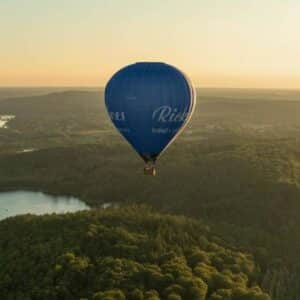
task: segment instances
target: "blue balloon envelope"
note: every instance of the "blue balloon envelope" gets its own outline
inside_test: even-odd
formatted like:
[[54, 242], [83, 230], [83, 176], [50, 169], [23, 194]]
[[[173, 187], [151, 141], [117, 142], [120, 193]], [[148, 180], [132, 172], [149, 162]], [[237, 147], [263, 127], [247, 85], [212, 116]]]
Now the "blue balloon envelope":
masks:
[[127, 66], [115, 73], [106, 85], [105, 92], [105, 103], [110, 117], [115, 126], [143, 159], [147, 162], [155, 162], [160, 153], [175, 139], [191, 117], [195, 104], [195, 92], [190, 82], [182, 72], [173, 66], [164, 63], [142, 62]]

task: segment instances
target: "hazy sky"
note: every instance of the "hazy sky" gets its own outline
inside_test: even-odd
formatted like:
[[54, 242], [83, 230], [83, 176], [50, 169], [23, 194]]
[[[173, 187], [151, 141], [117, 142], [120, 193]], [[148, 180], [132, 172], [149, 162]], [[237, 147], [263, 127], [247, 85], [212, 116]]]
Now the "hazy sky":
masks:
[[287, 88], [300, 88], [300, 0], [39, 0], [0, 0], [0, 86], [15, 85], [103, 85], [113, 72], [125, 65], [138, 61], [163, 61], [176, 65], [188, 74], [196, 86]]

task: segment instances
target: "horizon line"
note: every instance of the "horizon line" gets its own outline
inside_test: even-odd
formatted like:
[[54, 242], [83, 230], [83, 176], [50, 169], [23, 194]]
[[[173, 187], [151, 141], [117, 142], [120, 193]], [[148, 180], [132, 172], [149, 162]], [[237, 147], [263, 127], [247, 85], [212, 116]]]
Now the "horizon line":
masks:
[[[44, 88], [52, 88], [75, 89], [104, 89], [105, 87], [106, 86], [86, 85], [88, 86], [72, 85], [61, 86], [59, 85], [40, 85], [42, 86], [36, 85], [15, 85], [1, 86], [0, 84], [0, 89], [6, 89], [21, 88], [25, 89], [27, 88], [32, 89], [37, 88], [35, 89]], [[298, 88], [293, 88], [285, 87], [287, 88], [280, 87], [274, 88], [276, 87], [232, 87], [212, 86], [199, 86], [193, 85], [197, 89], [213, 89], [242, 90], [285, 90], [296, 91], [300, 91], [300, 87]]]

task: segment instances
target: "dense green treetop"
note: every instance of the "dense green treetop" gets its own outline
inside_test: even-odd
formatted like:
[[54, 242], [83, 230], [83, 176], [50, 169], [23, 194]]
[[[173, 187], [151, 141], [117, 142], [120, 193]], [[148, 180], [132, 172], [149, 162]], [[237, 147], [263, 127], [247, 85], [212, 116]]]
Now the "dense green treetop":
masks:
[[222, 241], [212, 235], [208, 227], [204, 224], [185, 217], [178, 217], [151, 212], [148, 208], [132, 206], [119, 209], [95, 210], [73, 214], [36, 216], [29, 215], [6, 219], [0, 222], [0, 291], [1, 299], [80, 299], [121, 300], [160, 299], [215, 300], [219, 299], [238, 300], [270, 300], [269, 296], [261, 290], [257, 283], [260, 271], [250, 254], [244, 253], [222, 246]]

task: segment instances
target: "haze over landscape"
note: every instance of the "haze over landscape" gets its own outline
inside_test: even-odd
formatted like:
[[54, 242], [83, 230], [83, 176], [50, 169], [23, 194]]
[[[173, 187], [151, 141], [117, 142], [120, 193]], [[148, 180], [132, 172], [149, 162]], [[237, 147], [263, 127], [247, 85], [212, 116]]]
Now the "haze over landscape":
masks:
[[[176, 0], [89, 0], [85, 1], [55, 0], [0, 0], [0, 300], [300, 300], [300, 17], [300, 2], [295, 0], [278, 1]], [[157, 176], [143, 176], [144, 162], [118, 131], [140, 133], [138, 139], [152, 147], [157, 141], [145, 132], [178, 132], [192, 114], [189, 124], [157, 161]], [[165, 64], [134, 64], [133, 68], [142, 68], [142, 73], [125, 73], [125, 84], [118, 84], [120, 74], [105, 94], [104, 85], [118, 69], [138, 61], [161, 61], [175, 66], [184, 72]], [[193, 98], [194, 93], [187, 77], [193, 80], [197, 97]], [[108, 108], [109, 100], [118, 106], [121, 110]], [[156, 100], [159, 105], [153, 110], [148, 109]], [[147, 90], [147, 81], [152, 88]]]

